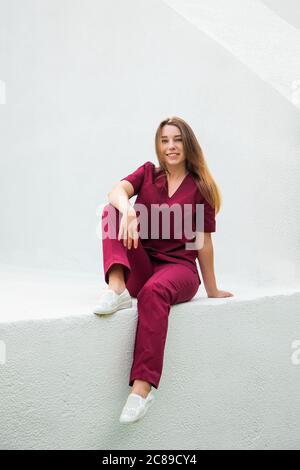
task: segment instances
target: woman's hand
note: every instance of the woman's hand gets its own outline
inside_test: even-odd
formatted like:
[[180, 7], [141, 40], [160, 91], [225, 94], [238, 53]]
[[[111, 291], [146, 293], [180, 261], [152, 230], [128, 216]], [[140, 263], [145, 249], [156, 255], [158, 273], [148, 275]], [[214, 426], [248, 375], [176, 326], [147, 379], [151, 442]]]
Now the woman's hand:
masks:
[[135, 209], [132, 207], [123, 212], [120, 222], [119, 232], [118, 236], [118, 240], [123, 239], [123, 243], [126, 248], [131, 249], [132, 243], [135, 249], [138, 245], [138, 233], [137, 228], [138, 224]]
[[234, 295], [230, 292], [217, 289], [216, 290], [212, 292], [208, 292], [207, 295], [210, 298], [219, 298], [230, 297]]

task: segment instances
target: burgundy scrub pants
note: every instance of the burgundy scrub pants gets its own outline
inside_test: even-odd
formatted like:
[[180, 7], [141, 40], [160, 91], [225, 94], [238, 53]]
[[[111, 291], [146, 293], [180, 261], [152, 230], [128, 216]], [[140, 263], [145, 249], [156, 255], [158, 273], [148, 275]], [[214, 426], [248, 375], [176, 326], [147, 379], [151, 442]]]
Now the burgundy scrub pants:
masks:
[[[102, 228], [103, 260], [105, 280], [108, 285], [108, 271], [113, 264], [123, 264], [126, 287], [131, 296], [137, 298], [138, 317], [132, 366], [130, 374], [129, 386], [132, 386], [135, 379], [143, 380], [148, 382], [157, 389], [162, 372], [164, 352], [168, 326], [168, 318], [171, 305], [191, 300], [196, 294], [200, 284], [198, 275], [189, 268], [178, 263], [165, 262], [150, 257], [145, 250], [139, 237], [138, 247], [129, 249], [125, 247], [122, 240], [118, 240], [119, 222], [119, 210], [109, 204], [104, 207], [102, 214]], [[110, 233], [114, 233], [113, 238]]]

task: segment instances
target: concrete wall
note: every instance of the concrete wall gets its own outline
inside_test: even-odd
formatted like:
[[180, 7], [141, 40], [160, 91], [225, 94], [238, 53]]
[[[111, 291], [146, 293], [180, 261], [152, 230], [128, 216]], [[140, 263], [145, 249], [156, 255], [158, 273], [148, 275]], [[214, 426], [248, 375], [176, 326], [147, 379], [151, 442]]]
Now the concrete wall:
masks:
[[288, 23], [294, 26], [299, 30], [300, 28], [300, 15], [299, 4], [298, 0], [261, 0], [267, 6], [274, 12]]
[[154, 150], [154, 134], [159, 121], [168, 115], [177, 114], [187, 120], [195, 131], [204, 150], [210, 167], [223, 192], [224, 206], [217, 220], [216, 247], [216, 268], [220, 279], [226, 278], [234, 284], [237, 279], [251, 285], [299, 285], [299, 221], [300, 209], [298, 185], [299, 177], [299, 110], [217, 41], [194, 25], [164, 2], [159, 0], [122, 2], [49, 0], [2, 0], [0, 20], [1, 39], [0, 77], [6, 86], [6, 104], [0, 107], [1, 140], [0, 197], [1, 228], [0, 237], [0, 261], [10, 264], [97, 273], [102, 271], [101, 244], [96, 234], [98, 206], [107, 202], [107, 193], [115, 182], [147, 160], [157, 161]]
[[[206, 34], [228, 51], [255, 74], [300, 109], [300, 99], [299, 92], [297, 98], [294, 88], [300, 76], [300, 60], [298, 59], [300, 51], [300, 31], [259, 0], [201, 0], [196, 2], [192, 0], [163, 0], [190, 23]], [[281, 11], [291, 10], [291, 6], [287, 3]]]
[[[191, 22], [188, 16], [160, 0], [137, 0], [109, 2], [90, 0], [0, 0], [0, 313], [0, 448], [88, 448], [92, 449], [215, 448], [299, 448], [299, 352], [300, 202], [299, 193], [300, 121], [298, 105], [250, 65], [249, 56], [242, 47], [237, 55], [229, 45], [242, 45], [229, 25], [227, 37], [213, 36], [212, 30]], [[146, 160], [156, 161], [153, 138], [160, 119], [175, 114], [185, 118], [195, 130], [213, 173], [222, 190], [224, 202], [214, 237], [216, 271], [219, 287], [235, 292], [231, 299], [205, 299], [203, 285], [199, 296], [190, 303], [172, 306], [162, 381], [153, 410], [137, 427], [121, 428], [118, 419], [127, 395], [137, 315], [135, 308], [101, 319], [90, 312], [103, 284], [101, 242], [97, 237], [100, 205], [107, 202], [106, 195], [114, 183]], [[294, 52], [299, 46], [297, 16], [291, 13], [296, 4], [277, 2], [271, 17], [295, 29]], [[282, 48], [273, 50], [274, 70], [283, 68]], [[274, 32], [273, 41], [281, 43], [285, 28]], [[290, 76], [298, 80], [298, 54]], [[255, 2], [256, 7], [269, 11], [271, 2]], [[253, 27], [253, 17], [245, 15], [245, 29]], [[268, 27], [269, 14], [261, 19]], [[233, 19], [237, 10], [228, 6]], [[198, 6], [209, 5], [203, 0]]]
[[197, 299], [172, 307], [164, 360], [164, 369], [154, 405], [143, 420], [128, 427], [120, 424], [118, 420], [129, 391], [128, 380], [131, 364], [137, 317], [136, 309], [124, 310], [107, 317], [83, 314], [50, 319], [0, 323], [0, 336], [5, 342], [7, 350], [6, 364], [0, 366], [0, 449], [299, 449], [300, 401], [299, 397], [300, 377], [300, 328], [299, 315], [300, 293], [287, 295], [259, 297], [246, 300]]

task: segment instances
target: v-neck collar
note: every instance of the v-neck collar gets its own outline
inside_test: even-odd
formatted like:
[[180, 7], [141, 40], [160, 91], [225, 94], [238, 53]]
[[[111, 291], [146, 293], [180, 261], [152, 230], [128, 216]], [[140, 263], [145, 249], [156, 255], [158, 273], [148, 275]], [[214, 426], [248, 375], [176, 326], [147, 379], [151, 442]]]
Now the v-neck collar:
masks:
[[175, 191], [170, 197], [169, 194], [169, 189], [167, 175], [165, 175], [165, 179], [167, 196], [168, 200], [172, 199], [178, 192], [182, 187], [184, 183], [187, 179], [190, 174], [190, 172], [188, 172], [183, 179], [180, 184]]

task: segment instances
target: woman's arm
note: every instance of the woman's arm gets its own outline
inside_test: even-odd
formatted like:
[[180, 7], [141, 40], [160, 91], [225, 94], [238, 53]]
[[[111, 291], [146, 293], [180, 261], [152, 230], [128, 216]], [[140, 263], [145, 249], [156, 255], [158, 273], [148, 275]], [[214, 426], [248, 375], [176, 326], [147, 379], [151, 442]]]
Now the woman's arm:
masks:
[[123, 213], [128, 211], [133, 212], [134, 210], [132, 206], [128, 200], [133, 196], [134, 190], [132, 185], [129, 181], [123, 180], [116, 184], [108, 194], [108, 201], [123, 214]]
[[205, 231], [204, 238], [203, 247], [198, 250], [198, 258], [203, 280], [206, 291], [208, 297], [229, 297], [234, 295], [230, 292], [219, 290], [217, 286], [214, 270], [214, 254], [211, 233]]
[[108, 194], [108, 199], [110, 204], [111, 204], [121, 212], [122, 216], [120, 223], [118, 235], [118, 240], [123, 240], [123, 245], [129, 249], [133, 246], [134, 248], [138, 248], [138, 239], [139, 237], [137, 229], [138, 224], [136, 214], [134, 207], [130, 204], [129, 199], [133, 196], [134, 192], [134, 188], [130, 182], [126, 180], [122, 180], [121, 182], [118, 182]]

